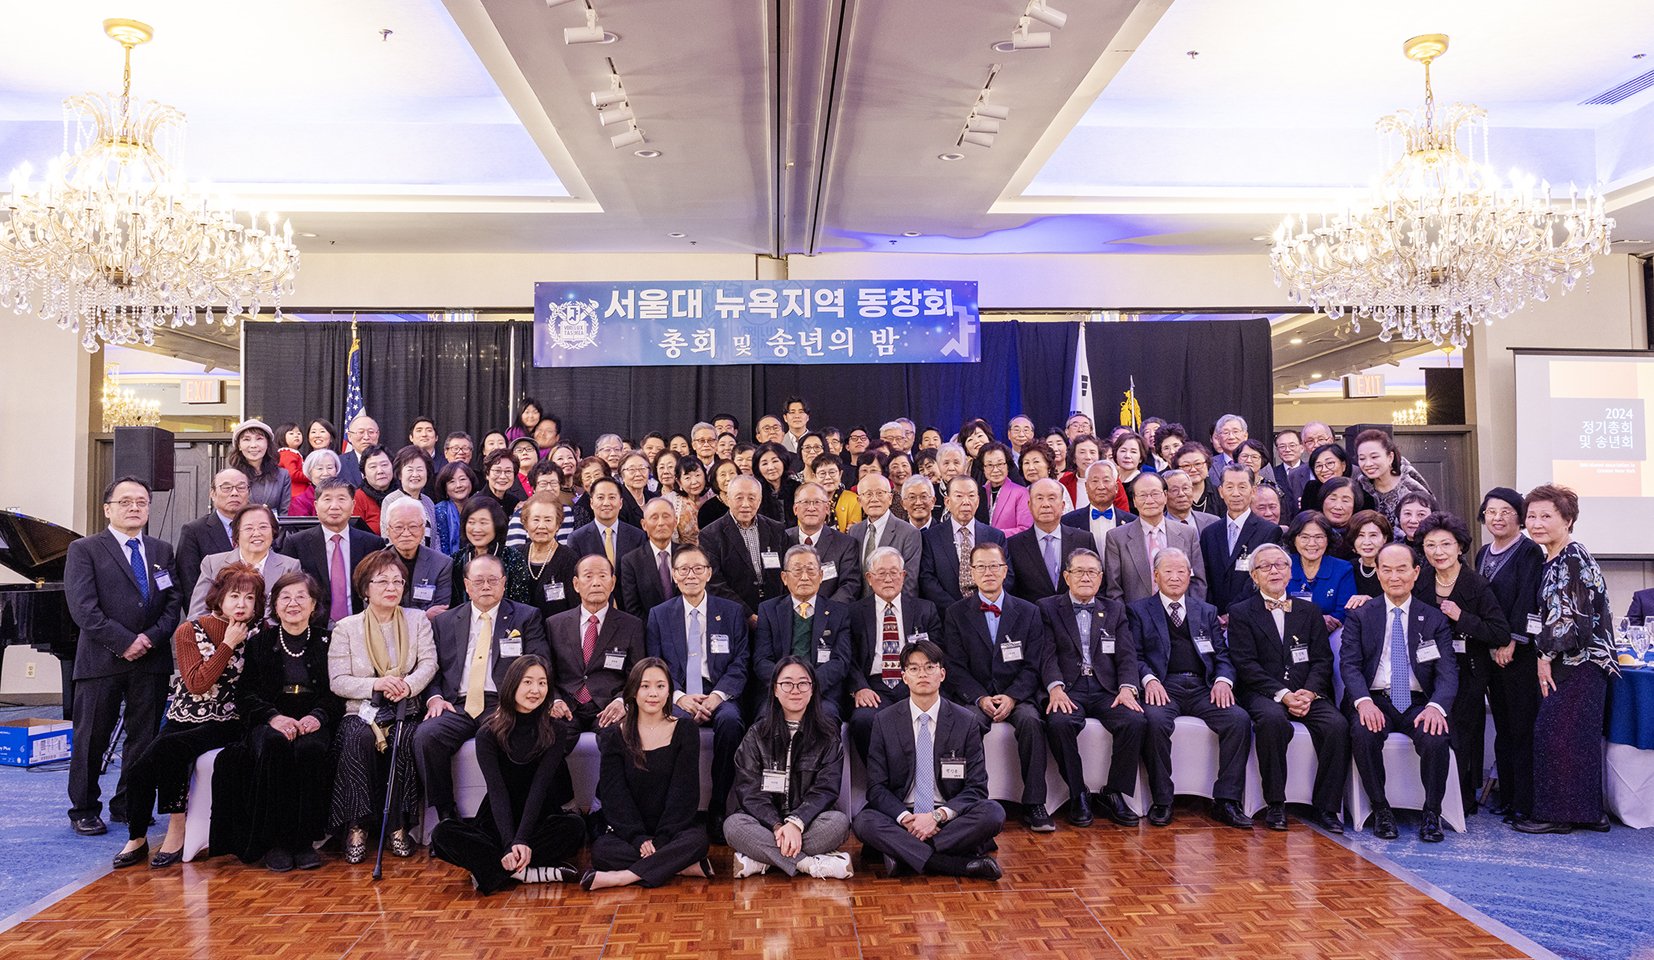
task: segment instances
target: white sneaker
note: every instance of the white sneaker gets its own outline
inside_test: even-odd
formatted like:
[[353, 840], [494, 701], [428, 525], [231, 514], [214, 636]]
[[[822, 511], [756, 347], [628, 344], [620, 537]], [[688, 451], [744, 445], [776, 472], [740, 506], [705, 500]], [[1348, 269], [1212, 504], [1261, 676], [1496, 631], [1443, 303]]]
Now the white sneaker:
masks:
[[811, 877], [827, 879], [848, 879], [854, 876], [851, 858], [847, 852], [835, 852], [800, 859], [799, 864]]
[[578, 879], [578, 871], [571, 868], [551, 866], [553, 867], [527, 867], [514, 872], [511, 876], [521, 882], [526, 883], [566, 883], [573, 882]]
[[765, 874], [769, 868], [769, 864], [750, 858], [739, 852], [734, 853], [735, 870], [733, 875], [736, 880], [752, 876]]

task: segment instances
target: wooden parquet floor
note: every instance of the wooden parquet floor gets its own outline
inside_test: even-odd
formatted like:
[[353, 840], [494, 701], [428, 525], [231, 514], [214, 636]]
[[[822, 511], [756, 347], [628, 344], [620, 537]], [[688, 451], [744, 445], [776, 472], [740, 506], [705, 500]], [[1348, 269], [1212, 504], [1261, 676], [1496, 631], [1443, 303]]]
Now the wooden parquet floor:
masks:
[[1389, 873], [1298, 823], [1286, 835], [1220, 827], [1182, 806], [1172, 827], [1123, 829], [1106, 824], [1035, 837], [1013, 821], [1000, 841], [1004, 879], [997, 884], [936, 878], [888, 879], [866, 872], [847, 882], [772, 875], [731, 882], [729, 850], [714, 848], [720, 880], [679, 880], [660, 890], [625, 889], [588, 894], [571, 885], [524, 886], [487, 898], [477, 897], [464, 873], [419, 853], [407, 861], [388, 857], [384, 881], [372, 883], [368, 865], [348, 867], [331, 854], [321, 871], [278, 875], [222, 857], [158, 873], [141, 866], [105, 876], [0, 935], [0, 958], [18, 960], [211, 958], [397, 960], [517, 960], [625, 958], [826, 958], [830, 960], [971, 957], [1163, 960], [1237, 958], [1436, 958], [1502, 960], [1522, 953]]

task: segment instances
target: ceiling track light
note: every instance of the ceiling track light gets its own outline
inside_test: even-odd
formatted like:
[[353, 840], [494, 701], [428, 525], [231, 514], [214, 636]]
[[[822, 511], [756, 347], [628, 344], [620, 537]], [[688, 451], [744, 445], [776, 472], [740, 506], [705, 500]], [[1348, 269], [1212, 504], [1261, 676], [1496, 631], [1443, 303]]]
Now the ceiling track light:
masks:
[[967, 119], [966, 129], [971, 132], [995, 134], [1000, 133], [1000, 122], [996, 119], [987, 118], [974, 113]]
[[598, 118], [601, 126], [608, 126], [634, 120], [636, 116], [628, 104], [623, 103], [617, 106], [605, 108], [598, 111]]
[[626, 130], [610, 137], [612, 148], [618, 149], [643, 143], [645, 139], [643, 134], [635, 122], [631, 122]]
[[1020, 18], [1018, 27], [1012, 34], [1010, 40], [1013, 50], [1050, 48], [1052, 36], [1050, 32], [1029, 32], [1031, 18], [1026, 15]]
[[625, 102], [627, 98], [618, 73], [611, 72], [610, 88], [605, 91], [593, 91], [590, 96], [593, 107], [602, 108]]
[[1025, 11], [1026, 16], [1039, 21], [1055, 29], [1062, 29], [1067, 21], [1068, 15], [1049, 6], [1042, 0], [1031, 0]]
[[585, 16], [586, 22], [585, 26], [565, 28], [564, 37], [566, 45], [601, 43], [605, 41], [605, 33], [598, 23], [597, 16], [594, 8], [587, 3]]
[[1007, 120], [1009, 113], [1009, 108], [1002, 105], [994, 105], [987, 102], [984, 92], [983, 99], [979, 100], [973, 111], [977, 116], [991, 118], [997, 120]]
[[573, 0], [545, 0], [546, 8], [553, 8], [565, 5], [575, 1]]
[[960, 138], [960, 142], [991, 149], [998, 134], [984, 132], [980, 132], [967, 130]]

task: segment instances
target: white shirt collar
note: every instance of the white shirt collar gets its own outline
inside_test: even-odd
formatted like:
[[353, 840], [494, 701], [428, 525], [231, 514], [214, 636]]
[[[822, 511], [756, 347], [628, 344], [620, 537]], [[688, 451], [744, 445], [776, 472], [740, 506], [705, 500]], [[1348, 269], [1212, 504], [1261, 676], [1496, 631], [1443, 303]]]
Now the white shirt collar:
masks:
[[1005, 592], [1002, 588], [999, 594], [991, 598], [979, 590], [978, 595], [980, 602], [991, 604], [1002, 607]]
[[1247, 520], [1251, 515], [1252, 511], [1248, 509], [1239, 516], [1233, 518], [1225, 517], [1227, 523], [1235, 525], [1239, 527], [1243, 527]]
[[701, 602], [697, 604], [691, 604], [685, 597], [684, 602], [684, 614], [687, 619], [691, 611], [698, 611], [702, 616], [703, 623], [705, 623], [707, 614], [708, 598], [710, 595], [710, 591], [702, 594]]
[[1385, 597], [1385, 611], [1387, 619], [1393, 619], [1394, 611], [1400, 610], [1402, 614], [1402, 618], [1405, 623], [1410, 613], [1411, 594], [1399, 605], [1392, 603], [1387, 595]]
[[139, 541], [140, 551], [143, 552], [143, 547], [142, 543], [143, 535], [141, 532], [133, 536], [129, 536], [120, 532], [110, 524], [107, 529], [121, 547], [125, 549], [128, 541], [135, 538]]
[[813, 614], [819, 610], [819, 594], [814, 594], [803, 600], [798, 599], [789, 594], [789, 601], [794, 612], [803, 604], [809, 604]]
[[908, 701], [910, 709], [910, 723], [916, 728], [921, 714], [930, 716], [932, 723], [932, 730], [933, 736], [939, 717], [940, 705], [943, 700], [939, 697], [928, 710], [922, 710], [918, 708], [916, 702], [910, 697]]
[[[1157, 592], [1157, 595], [1163, 607], [1170, 613], [1170, 604], [1174, 601], [1162, 592]], [[1181, 608], [1186, 614], [1189, 608], [1188, 595], [1186, 594], [1176, 600], [1181, 604]]]

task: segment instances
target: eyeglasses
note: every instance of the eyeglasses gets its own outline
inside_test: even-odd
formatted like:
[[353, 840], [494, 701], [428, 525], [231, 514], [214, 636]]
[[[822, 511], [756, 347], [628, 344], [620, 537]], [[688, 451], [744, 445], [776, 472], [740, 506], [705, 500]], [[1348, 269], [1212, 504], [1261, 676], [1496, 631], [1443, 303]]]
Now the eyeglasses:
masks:
[[787, 568], [787, 572], [795, 576], [808, 576], [819, 575], [822, 569], [817, 565], [811, 565], [807, 566], [799, 565], [794, 565]]
[[998, 570], [1002, 570], [1006, 568], [1006, 564], [1002, 562], [973, 562], [971, 565], [972, 569], [979, 571], [990, 572]]
[[1262, 563], [1254, 562], [1251, 566], [1252, 569], [1257, 570], [1270, 571], [1275, 570], [1290, 569], [1291, 563], [1287, 561], [1277, 561]]
[[488, 588], [496, 587], [505, 582], [505, 578], [500, 576], [491, 576], [489, 577], [467, 577], [467, 582], [476, 586]]
[[1095, 579], [1102, 576], [1102, 571], [1098, 570], [1072, 568], [1066, 572], [1068, 576], [1078, 579]]
[[249, 483], [221, 483], [214, 486], [220, 492], [228, 493], [239, 492], [247, 492], [250, 488]]
[[405, 585], [406, 581], [402, 578], [395, 578], [391, 579], [383, 578], [374, 578], [369, 581], [369, 585], [381, 587], [395, 587], [400, 588]]
[[710, 572], [710, 566], [705, 564], [681, 564], [674, 568], [676, 572], [691, 575], [704, 575]]
[[914, 674], [925, 675], [933, 674], [939, 672], [942, 668], [940, 664], [931, 662], [920, 664], [909, 664], [904, 669], [905, 672]]
[[392, 534], [422, 531], [423, 527], [423, 523], [399, 523], [395, 524], [386, 525], [386, 530]]
[[1328, 538], [1323, 534], [1300, 533], [1296, 540], [1301, 542], [1320, 543], [1326, 543]]
[[826, 506], [828, 501], [820, 499], [812, 499], [804, 500], [794, 500], [795, 505], [812, 506]]
[[139, 499], [129, 498], [125, 498], [105, 502], [123, 509], [131, 509], [135, 508], [146, 507], [150, 504], [150, 500], [146, 498]]
[[813, 685], [812, 681], [805, 679], [803, 680], [783, 680], [777, 681], [777, 686], [779, 690], [790, 693], [795, 692], [802, 692], [809, 691]]

